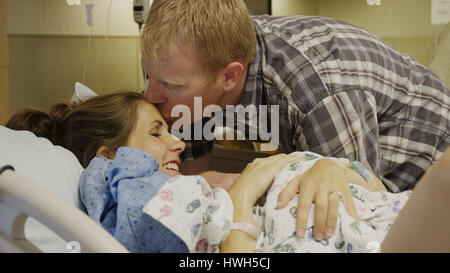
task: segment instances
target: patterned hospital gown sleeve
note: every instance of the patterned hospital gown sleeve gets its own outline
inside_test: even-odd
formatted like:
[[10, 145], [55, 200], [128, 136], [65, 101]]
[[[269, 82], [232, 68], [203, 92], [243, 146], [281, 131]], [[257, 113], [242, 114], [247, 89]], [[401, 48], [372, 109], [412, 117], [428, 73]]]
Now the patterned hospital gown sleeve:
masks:
[[177, 236], [158, 221], [150, 216], [142, 212], [144, 205], [155, 196], [158, 191], [170, 177], [157, 171], [159, 166], [154, 157], [147, 153], [137, 149], [126, 147], [120, 147], [117, 152], [114, 160], [109, 160], [101, 156], [94, 158], [82, 174], [80, 178], [80, 196], [89, 216], [104, 228], [130, 251], [139, 253], [148, 252], [155, 253], [162, 252], [187, 252], [188, 250], [184, 242]]
[[184, 241], [190, 252], [218, 252], [220, 244], [225, 240], [229, 233], [231, 224], [233, 217], [233, 205], [230, 197], [226, 191], [219, 187], [211, 189], [205, 179], [200, 176], [177, 176], [169, 180], [162, 188], [155, 197], [148, 202], [144, 207], [143, 212], [157, 219], [177, 235]]

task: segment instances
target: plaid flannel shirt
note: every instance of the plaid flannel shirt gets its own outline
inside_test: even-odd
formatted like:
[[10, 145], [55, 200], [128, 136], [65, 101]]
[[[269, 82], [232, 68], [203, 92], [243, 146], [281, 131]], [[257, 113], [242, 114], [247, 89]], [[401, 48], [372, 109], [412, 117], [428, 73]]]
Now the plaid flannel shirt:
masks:
[[[280, 144], [283, 152], [288, 153], [295, 151], [311, 151], [325, 156], [342, 157], [360, 162], [380, 178], [390, 191], [398, 192], [413, 188], [428, 167], [440, 157], [449, 144], [450, 90], [435, 74], [406, 55], [401, 54], [375, 36], [357, 27], [336, 19], [312, 16], [297, 16], [275, 17], [266, 16], [253, 17], [257, 36], [256, 55], [254, 62], [250, 64], [245, 87], [240, 104], [245, 105], [279, 105], [279, 120]], [[212, 149], [212, 145], [206, 146], [206, 142], [199, 141], [194, 152], [188, 143], [183, 159], [199, 157]]]

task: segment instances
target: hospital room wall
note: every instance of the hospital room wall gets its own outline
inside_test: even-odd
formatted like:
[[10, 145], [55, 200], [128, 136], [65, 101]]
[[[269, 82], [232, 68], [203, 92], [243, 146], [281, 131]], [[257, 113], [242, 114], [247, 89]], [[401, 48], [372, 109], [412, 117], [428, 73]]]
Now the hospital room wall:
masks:
[[7, 37], [6, 18], [6, 0], [0, 0], [0, 124], [6, 122], [9, 117], [9, 107], [10, 102], [9, 95], [9, 45]]
[[[11, 113], [26, 107], [35, 107], [47, 111], [51, 105], [61, 102], [68, 102], [73, 94], [75, 82], [80, 82], [90, 87], [98, 94], [102, 94], [117, 90], [139, 90], [144, 89], [137, 47], [137, 37], [109, 37], [106, 48], [103, 52], [104, 37], [98, 36], [92, 38], [91, 45], [91, 52], [86, 71], [85, 77], [83, 77], [87, 51], [88, 38], [80, 36], [36, 36], [19, 35], [10, 37], [11, 73]], [[94, 71], [98, 59], [103, 53], [103, 56]]]
[[[84, 0], [82, 6], [68, 6], [65, 0], [7, 0], [8, 34], [10, 49], [10, 79], [11, 115], [25, 107], [34, 107], [47, 111], [53, 104], [63, 101], [68, 102], [73, 94], [75, 82], [79, 81], [91, 87], [95, 92], [102, 94], [117, 90], [143, 90], [144, 84], [140, 64], [138, 48], [138, 25], [133, 21], [132, 4], [133, 0], [113, 0], [111, 5], [109, 26], [106, 25], [109, 1], [101, 0]], [[88, 49], [89, 35], [91, 31], [86, 22], [87, 18], [84, 4], [90, 2], [94, 4], [93, 15], [94, 23], [88, 62], [85, 71], [85, 65]], [[105, 47], [105, 35], [109, 33]]]
[[430, 20], [431, 8], [431, 0], [381, 0], [381, 6], [369, 6], [366, 0], [272, 0], [272, 11], [274, 15], [316, 15], [337, 18], [355, 25], [373, 33], [401, 52], [409, 55], [423, 65], [428, 65], [430, 60], [431, 52], [435, 36], [443, 29], [444, 25], [432, 25]]
[[[119, 89], [144, 89], [144, 84], [139, 60], [138, 43], [138, 26], [133, 20], [132, 9], [132, 0], [113, 0], [108, 39], [105, 50], [103, 50], [108, 6], [109, 1], [101, 0], [84, 0], [83, 4], [90, 2], [94, 3], [94, 24], [90, 55], [85, 80], [83, 76], [90, 30], [86, 23], [86, 14], [84, 6], [70, 7], [62, 0], [6, 0], [7, 8], [9, 51], [10, 112], [13, 113], [25, 107], [35, 107], [48, 110], [52, 104], [62, 101], [68, 101], [72, 95], [75, 81], [83, 82], [100, 94]], [[436, 34], [442, 29], [442, 25], [434, 26], [430, 25], [430, 0], [398, 0], [392, 1], [382, 0], [382, 6], [368, 6], [364, 0], [272, 0], [272, 15], [288, 15], [292, 14], [329, 16], [347, 21], [374, 33], [402, 52], [410, 55], [419, 62], [425, 65], [429, 63], [430, 49]], [[94, 73], [93, 69], [99, 56], [103, 56]]]

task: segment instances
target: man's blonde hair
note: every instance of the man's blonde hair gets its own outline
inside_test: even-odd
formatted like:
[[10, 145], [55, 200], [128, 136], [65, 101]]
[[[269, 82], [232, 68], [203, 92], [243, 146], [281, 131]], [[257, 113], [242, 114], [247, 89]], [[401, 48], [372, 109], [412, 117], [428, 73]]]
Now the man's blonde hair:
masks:
[[255, 54], [256, 44], [256, 36], [253, 23], [246, 6], [242, 0], [154, 0], [150, 9], [147, 20], [141, 35], [141, 53], [144, 58], [158, 61], [161, 50], [176, 40], [182, 42], [183, 46], [193, 48], [206, 66], [213, 73], [224, 67], [232, 61], [252, 62]]

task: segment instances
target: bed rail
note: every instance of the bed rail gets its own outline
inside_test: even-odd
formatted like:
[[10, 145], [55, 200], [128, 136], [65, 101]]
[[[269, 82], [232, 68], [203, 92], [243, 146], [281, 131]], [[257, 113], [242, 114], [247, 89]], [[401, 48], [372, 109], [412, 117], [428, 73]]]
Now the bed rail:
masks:
[[0, 170], [0, 252], [40, 252], [40, 250], [33, 245], [25, 238], [24, 231], [24, 225], [27, 217], [31, 217], [37, 220], [52, 230], [68, 242], [73, 241], [78, 242], [82, 252], [121, 253], [128, 252], [125, 247], [84, 213], [55, 194], [38, 184], [16, 173], [12, 166], [3, 166]]

